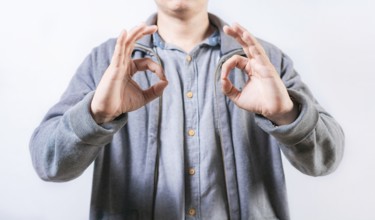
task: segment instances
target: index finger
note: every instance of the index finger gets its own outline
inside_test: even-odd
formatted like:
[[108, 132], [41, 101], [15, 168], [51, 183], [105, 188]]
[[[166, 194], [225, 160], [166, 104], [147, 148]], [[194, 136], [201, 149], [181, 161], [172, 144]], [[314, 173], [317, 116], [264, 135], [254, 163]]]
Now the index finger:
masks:
[[166, 79], [163, 68], [158, 64], [149, 58], [142, 58], [138, 59], [135, 59], [134, 62], [135, 66], [136, 64], [137, 71], [142, 71], [149, 70], [159, 77], [160, 80], [165, 81], [166, 81]]

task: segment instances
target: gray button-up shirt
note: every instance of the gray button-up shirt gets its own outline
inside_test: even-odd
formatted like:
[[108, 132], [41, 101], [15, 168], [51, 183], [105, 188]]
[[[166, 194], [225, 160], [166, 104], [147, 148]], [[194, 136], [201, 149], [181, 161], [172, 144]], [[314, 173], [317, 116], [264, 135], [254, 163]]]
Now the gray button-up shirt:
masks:
[[[214, 115], [214, 73], [220, 57], [220, 35], [218, 30], [188, 53], [173, 45], [164, 42], [157, 33], [152, 36], [156, 52], [162, 61], [165, 72], [169, 85], [164, 92], [163, 99], [163, 106], [169, 106], [161, 111], [163, 120], [161, 124], [161, 140], [159, 170], [159, 175], [157, 187], [155, 214], [155, 219], [177, 219], [181, 216], [170, 216], [171, 213], [164, 213], [169, 209], [178, 209], [185, 214], [185, 219], [227, 219], [227, 205], [221, 147]], [[179, 201], [185, 201], [184, 205]]]

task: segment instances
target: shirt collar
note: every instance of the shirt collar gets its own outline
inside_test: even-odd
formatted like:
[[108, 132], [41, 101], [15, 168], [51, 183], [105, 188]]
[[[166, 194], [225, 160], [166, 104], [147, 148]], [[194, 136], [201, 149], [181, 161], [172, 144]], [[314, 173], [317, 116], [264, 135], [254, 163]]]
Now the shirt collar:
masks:
[[[234, 39], [223, 32], [223, 28], [226, 23], [216, 16], [212, 14], [209, 13], [209, 17], [211, 24], [212, 24], [217, 27], [217, 31], [212, 35], [208, 38], [207, 37], [208, 42], [205, 41], [206, 44], [211, 46], [214, 45], [220, 44], [221, 46], [221, 54], [224, 55], [234, 50], [241, 49], [241, 45]], [[155, 45], [162, 48], [165, 47], [165, 44], [157, 33], [153, 35], [147, 35], [140, 39], [137, 43], [143, 46], [145, 46], [151, 48]], [[157, 18], [157, 14], [154, 14], [150, 16], [146, 22], [147, 23], [145, 24], [152, 25], [156, 24]]]
[[[218, 30], [216, 30], [206, 39], [202, 42], [201, 41], [200, 45], [207, 45], [213, 47], [214, 47], [220, 44], [220, 34]], [[155, 32], [152, 36], [152, 41], [153, 45], [162, 49], [167, 49], [169, 48], [167, 43], [162, 39], [158, 32]]]

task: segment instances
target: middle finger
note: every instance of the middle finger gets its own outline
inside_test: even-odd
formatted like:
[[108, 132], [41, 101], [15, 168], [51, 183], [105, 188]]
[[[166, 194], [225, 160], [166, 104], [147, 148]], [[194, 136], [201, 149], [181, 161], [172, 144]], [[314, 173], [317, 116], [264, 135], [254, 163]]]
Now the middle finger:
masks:
[[134, 28], [130, 31], [127, 39], [125, 43], [126, 52], [126, 56], [130, 57], [132, 52], [134, 48], [135, 43], [144, 36], [150, 34], [154, 33], [157, 29], [157, 27], [156, 25], [148, 26], [146, 24], [142, 24]]

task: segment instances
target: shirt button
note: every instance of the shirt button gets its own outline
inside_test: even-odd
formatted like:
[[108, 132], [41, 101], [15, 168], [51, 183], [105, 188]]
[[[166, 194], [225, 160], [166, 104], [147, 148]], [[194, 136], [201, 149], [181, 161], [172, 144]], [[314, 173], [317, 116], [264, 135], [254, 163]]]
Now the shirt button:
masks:
[[194, 174], [195, 176], [195, 172], [196, 172], [194, 168], [190, 168], [188, 171], [189, 175], [193, 176]]
[[195, 135], [195, 131], [192, 129], [191, 128], [188, 132], [189, 137], [190, 136], [194, 136]]
[[193, 97], [193, 93], [191, 91], [186, 94], [186, 95], [188, 98], [192, 98]]
[[190, 55], [187, 55], [186, 57], [186, 61], [189, 62], [191, 62], [192, 58]]
[[192, 208], [191, 207], [188, 211], [188, 215], [193, 216], [197, 215], [196, 214], [196, 209]]

